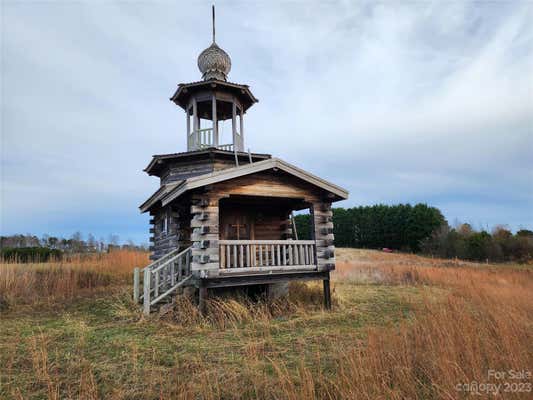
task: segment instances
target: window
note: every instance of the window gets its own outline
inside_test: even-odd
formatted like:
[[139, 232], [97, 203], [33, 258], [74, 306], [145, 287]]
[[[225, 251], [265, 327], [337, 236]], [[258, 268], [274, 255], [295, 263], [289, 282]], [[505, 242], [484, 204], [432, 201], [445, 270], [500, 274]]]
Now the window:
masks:
[[168, 212], [165, 212], [160, 222], [160, 230], [162, 235], [166, 235], [168, 232]]

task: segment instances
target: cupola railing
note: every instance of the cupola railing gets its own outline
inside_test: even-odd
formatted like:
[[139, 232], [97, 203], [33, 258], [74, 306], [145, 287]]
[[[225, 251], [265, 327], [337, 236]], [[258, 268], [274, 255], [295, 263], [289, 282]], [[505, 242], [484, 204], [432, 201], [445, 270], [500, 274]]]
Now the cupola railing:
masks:
[[214, 132], [214, 128], [207, 128], [203, 129], [200, 129], [196, 131], [193, 131], [189, 137], [188, 148], [191, 149], [198, 149], [215, 148], [228, 151], [233, 151], [234, 147], [233, 143], [227, 144], [217, 144], [215, 140]]

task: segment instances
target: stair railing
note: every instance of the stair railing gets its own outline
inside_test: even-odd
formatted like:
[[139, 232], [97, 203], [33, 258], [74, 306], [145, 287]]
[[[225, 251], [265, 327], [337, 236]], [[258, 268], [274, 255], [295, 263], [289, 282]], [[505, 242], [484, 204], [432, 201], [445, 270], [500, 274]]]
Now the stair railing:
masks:
[[[134, 301], [143, 303], [143, 310], [145, 314], [150, 314], [150, 307], [158, 303], [169, 296], [188, 281], [191, 277], [192, 246], [182, 251], [174, 250], [143, 269], [134, 268]], [[142, 275], [143, 281], [141, 286], [140, 279]], [[142, 287], [142, 294], [139, 292]]]

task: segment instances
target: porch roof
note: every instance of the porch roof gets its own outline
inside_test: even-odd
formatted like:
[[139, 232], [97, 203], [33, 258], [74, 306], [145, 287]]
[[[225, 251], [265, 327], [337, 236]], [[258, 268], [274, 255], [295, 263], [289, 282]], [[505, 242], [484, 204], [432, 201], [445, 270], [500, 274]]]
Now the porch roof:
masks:
[[192, 177], [185, 180], [168, 185], [164, 185], [157, 191], [144, 203], [140, 207], [141, 212], [146, 212], [160, 200], [161, 206], [165, 206], [186, 192], [190, 190], [247, 175], [271, 169], [278, 169], [305, 181], [335, 195], [340, 200], [347, 199], [349, 194], [347, 190], [314, 175], [282, 160], [277, 158], [273, 158], [253, 163], [238, 167], [230, 168], [203, 175]]

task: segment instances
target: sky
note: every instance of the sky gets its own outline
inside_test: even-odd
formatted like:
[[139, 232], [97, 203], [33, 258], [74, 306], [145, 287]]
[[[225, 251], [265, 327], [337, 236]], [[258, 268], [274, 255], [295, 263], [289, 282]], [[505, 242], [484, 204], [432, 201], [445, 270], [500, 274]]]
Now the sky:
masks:
[[[513, 230], [533, 227], [533, 2], [337, 2], [217, 1], [217, 42], [233, 59], [229, 81], [248, 84], [259, 101], [245, 116], [245, 146], [255, 152], [270, 153], [350, 190], [350, 199], [336, 204], [341, 207], [422, 202], [439, 208], [450, 223], [468, 222], [479, 229], [506, 223]], [[211, 43], [211, 2], [139, 1], [1, 1], [1, 183], [0, 234], [30, 233], [69, 236], [78, 231], [106, 239], [111, 233], [139, 243], [148, 241], [148, 215], [141, 215], [137, 207], [158, 188], [158, 179], [143, 172], [152, 155], [186, 151], [185, 113], [168, 99], [179, 84], [201, 79], [196, 63], [198, 54]]]

